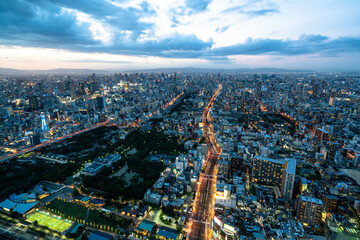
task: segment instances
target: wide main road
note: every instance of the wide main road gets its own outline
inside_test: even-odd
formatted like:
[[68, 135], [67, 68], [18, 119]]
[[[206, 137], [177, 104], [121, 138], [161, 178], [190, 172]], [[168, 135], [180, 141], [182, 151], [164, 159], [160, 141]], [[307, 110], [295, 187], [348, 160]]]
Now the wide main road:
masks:
[[189, 239], [210, 239], [210, 224], [214, 214], [214, 209], [218, 166], [218, 160], [222, 150], [217, 143], [214, 135], [211, 121], [210, 110], [214, 102], [222, 87], [220, 83], [217, 91], [213, 95], [203, 113], [203, 124], [204, 136], [208, 145], [208, 154], [199, 178], [199, 182], [197, 184], [197, 188], [195, 200], [193, 208], [193, 213], [190, 225], [191, 231], [189, 235]]

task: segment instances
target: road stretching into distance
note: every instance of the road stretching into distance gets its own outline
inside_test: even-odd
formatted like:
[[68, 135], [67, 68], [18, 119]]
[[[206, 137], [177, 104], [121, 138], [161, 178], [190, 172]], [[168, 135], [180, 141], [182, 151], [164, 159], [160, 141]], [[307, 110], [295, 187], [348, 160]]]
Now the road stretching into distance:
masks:
[[[109, 122], [109, 120], [107, 120], [103, 122], [89, 128], [84, 129], [67, 135], [62, 137], [47, 141], [33, 147], [30, 147], [16, 152], [2, 157], [0, 157], [0, 163], [4, 162], [13, 158], [21, 155], [35, 150], [43, 147], [72, 137], [83, 133], [86, 132], [90, 131], [99, 127], [107, 125]], [[181, 93], [172, 99], [161, 108], [164, 110], [173, 105], [184, 93], [185, 92], [181, 92]], [[138, 125], [141, 121], [141, 119], [138, 119], [132, 123], [131, 126], [135, 127], [139, 127], [139, 125]], [[157, 111], [154, 111], [154, 112], [147, 115], [146, 118], [149, 118], [157, 113]]]
[[33, 147], [30, 147], [16, 152], [5, 156], [4, 157], [0, 157], [0, 163], [11, 159], [12, 158], [16, 157], [21, 155], [32, 151], [43, 147], [63, 140], [81, 134], [85, 132], [90, 131], [99, 127], [104, 126], [110, 122], [107, 120], [103, 122], [96, 125], [92, 127], [88, 128], [72, 133], [68, 134], [68, 135], [51, 140], [47, 141]]
[[[166, 109], [174, 104], [184, 93], [185, 92], [182, 92], [176, 96], [163, 106], [162, 107], [161, 106], [162, 110], [166, 110]], [[140, 122], [141, 122], [141, 119], [140, 118], [132, 122], [129, 126], [134, 127], [138, 127]], [[155, 115], [158, 111], [154, 111], [154, 112], [148, 114], [144, 117], [147, 119]]]
[[210, 110], [214, 101], [215, 101], [216, 97], [222, 88], [221, 83], [216, 91], [213, 95], [203, 112], [203, 130], [205, 139], [208, 145], [208, 153], [197, 184], [197, 189], [193, 209], [193, 214], [189, 226], [191, 231], [187, 239], [210, 239], [211, 234], [210, 227], [211, 220], [213, 219], [215, 202], [216, 186], [218, 166], [218, 161], [222, 150], [219, 146], [214, 136], [213, 129], [211, 121]]

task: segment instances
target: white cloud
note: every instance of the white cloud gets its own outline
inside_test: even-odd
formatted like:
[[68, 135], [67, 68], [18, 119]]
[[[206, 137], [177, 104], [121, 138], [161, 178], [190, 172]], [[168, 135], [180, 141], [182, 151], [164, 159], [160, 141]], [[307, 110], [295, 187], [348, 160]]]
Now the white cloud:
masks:
[[88, 14], [78, 11], [71, 9], [65, 8], [61, 8], [65, 11], [71, 12], [75, 13], [79, 24], [86, 23], [90, 24], [89, 25], [89, 29], [92, 33], [92, 36], [94, 40], [99, 40], [103, 43], [105, 44], [109, 44], [111, 40], [110, 28], [104, 24], [97, 20], [93, 18]]

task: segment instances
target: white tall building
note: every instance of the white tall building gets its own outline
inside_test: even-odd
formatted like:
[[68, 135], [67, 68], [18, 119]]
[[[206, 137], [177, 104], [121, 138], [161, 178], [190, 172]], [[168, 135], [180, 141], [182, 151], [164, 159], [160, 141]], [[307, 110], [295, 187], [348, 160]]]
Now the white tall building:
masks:
[[41, 120], [41, 127], [43, 131], [45, 131], [49, 130], [48, 128], [47, 119], [46, 121], [46, 116], [43, 112], [40, 116]]
[[285, 198], [290, 199], [292, 198], [294, 183], [295, 178], [296, 174], [296, 159], [285, 159], [285, 163], [283, 172], [281, 188], [282, 194]]

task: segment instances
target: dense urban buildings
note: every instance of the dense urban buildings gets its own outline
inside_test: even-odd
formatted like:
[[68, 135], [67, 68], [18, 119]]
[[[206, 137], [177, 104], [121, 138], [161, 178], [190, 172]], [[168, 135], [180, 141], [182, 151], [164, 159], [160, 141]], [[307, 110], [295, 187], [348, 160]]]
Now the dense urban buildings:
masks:
[[47, 239], [77, 238], [100, 239], [355, 239], [360, 238], [360, 173], [359, 169], [360, 151], [360, 74], [356, 73], [272, 72], [267, 73], [199, 72], [129, 73], [41, 74], [0, 75], [0, 182], [0, 237], [28, 239], [36, 237]]

